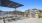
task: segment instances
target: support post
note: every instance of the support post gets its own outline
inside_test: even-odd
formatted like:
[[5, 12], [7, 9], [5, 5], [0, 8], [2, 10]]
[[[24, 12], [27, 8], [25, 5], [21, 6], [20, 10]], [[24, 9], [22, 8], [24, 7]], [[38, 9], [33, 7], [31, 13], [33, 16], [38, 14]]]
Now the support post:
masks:
[[3, 22], [6, 23], [5, 20], [4, 16], [3, 18]]
[[17, 12], [15, 7], [15, 17], [17, 17]]

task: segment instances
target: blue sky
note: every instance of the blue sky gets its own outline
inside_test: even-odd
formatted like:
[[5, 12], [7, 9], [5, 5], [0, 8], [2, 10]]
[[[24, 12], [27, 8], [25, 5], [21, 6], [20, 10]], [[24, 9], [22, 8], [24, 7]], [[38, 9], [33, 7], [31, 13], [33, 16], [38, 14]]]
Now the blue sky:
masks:
[[[22, 11], [24, 12], [25, 10], [34, 8], [41, 9], [42, 9], [42, 0], [13, 0], [11, 1], [16, 2], [24, 5], [24, 6], [17, 8], [17, 10]], [[7, 11], [15, 11], [13, 10], [15, 9], [11, 8], [6, 7], [8, 8], [5, 7], [1, 7], [0, 5], [0, 10]]]

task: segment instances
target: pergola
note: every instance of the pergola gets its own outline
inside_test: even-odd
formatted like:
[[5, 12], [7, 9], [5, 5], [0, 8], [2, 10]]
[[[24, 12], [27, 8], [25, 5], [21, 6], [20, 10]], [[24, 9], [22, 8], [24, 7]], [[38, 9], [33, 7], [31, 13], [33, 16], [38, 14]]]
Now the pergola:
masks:
[[[18, 3], [8, 0], [0, 0], [0, 6], [2, 6], [10, 8], [15, 8], [15, 11], [16, 11], [16, 8], [23, 6], [25, 5], [23, 5]], [[5, 23], [5, 17], [3, 17], [3, 19], [4, 23]], [[15, 12], [15, 13], [16, 13], [16, 12]]]

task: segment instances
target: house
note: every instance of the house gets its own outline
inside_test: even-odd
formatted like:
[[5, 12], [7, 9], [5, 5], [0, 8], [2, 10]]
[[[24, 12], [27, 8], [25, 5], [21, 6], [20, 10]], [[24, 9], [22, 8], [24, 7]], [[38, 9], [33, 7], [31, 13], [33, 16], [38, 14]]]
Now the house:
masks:
[[39, 9], [33, 8], [35, 9], [29, 9], [25, 11], [25, 15], [23, 16], [30, 18], [39, 18], [38, 14], [40, 13]]

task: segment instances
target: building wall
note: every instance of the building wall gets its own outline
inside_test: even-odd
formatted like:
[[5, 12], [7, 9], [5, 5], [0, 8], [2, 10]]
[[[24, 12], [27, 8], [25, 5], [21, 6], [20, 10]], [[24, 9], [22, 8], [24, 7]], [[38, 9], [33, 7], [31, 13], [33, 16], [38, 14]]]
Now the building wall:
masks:
[[[25, 12], [25, 16], [30, 17], [30, 18], [38, 18], [38, 13], [39, 13], [39, 10], [38, 9], [29, 9], [29, 10], [26, 10], [26, 12]], [[26, 15], [26, 14], [28, 14]], [[27, 15], [28, 15], [28, 16]]]
[[40, 18], [42, 18], [42, 13], [39, 13], [38, 16]]

